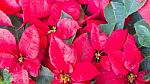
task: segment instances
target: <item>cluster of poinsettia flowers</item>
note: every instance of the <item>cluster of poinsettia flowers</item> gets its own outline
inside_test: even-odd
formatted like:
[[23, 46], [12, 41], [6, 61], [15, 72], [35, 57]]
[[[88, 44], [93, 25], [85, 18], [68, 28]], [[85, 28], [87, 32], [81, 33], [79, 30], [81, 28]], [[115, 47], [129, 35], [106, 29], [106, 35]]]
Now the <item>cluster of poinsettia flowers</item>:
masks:
[[[0, 2], [0, 28], [0, 47], [0, 69], [5, 69], [6, 67], [11, 75], [12, 73], [12, 84], [36, 84], [34, 77], [37, 77], [40, 71], [40, 68], [42, 65], [48, 68], [54, 75], [54, 77], [50, 84], [89, 84], [94, 81], [95, 84], [149, 84], [149, 81], [144, 80], [143, 76], [148, 71], [139, 71], [139, 65], [143, 57], [141, 52], [136, 45], [135, 39], [133, 35], [129, 34], [127, 29], [119, 29], [115, 30], [109, 35], [101, 31], [98, 25], [107, 23], [104, 16], [104, 9], [112, 0], [4, 0]], [[14, 31], [19, 31], [20, 29], [24, 29], [20, 39], [17, 41], [15, 35], [8, 30], [7, 27], [14, 26], [9, 17], [10, 15], [16, 16], [23, 19], [23, 21], [19, 28]], [[146, 16], [142, 10], [139, 11], [143, 17]], [[30, 24], [30, 26], [25, 28], [26, 24]], [[84, 6], [87, 10], [83, 10]], [[147, 0], [147, 4], [150, 2]], [[5, 26], [6, 28], [2, 28]], [[145, 21], [149, 22], [148, 20]], [[127, 23], [128, 21], [124, 22]]]

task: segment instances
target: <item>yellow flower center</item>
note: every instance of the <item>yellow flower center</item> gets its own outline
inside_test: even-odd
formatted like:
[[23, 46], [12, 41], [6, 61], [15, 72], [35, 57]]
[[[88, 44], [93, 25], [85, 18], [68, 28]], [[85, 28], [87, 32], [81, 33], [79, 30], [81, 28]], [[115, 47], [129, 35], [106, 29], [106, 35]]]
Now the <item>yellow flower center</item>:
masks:
[[101, 58], [101, 54], [98, 52], [96, 52], [95, 55], [95, 61], [98, 62], [99, 62]]
[[24, 55], [23, 57], [21, 53], [20, 56], [18, 59], [18, 60], [21, 64], [24, 60]]
[[56, 27], [54, 25], [48, 32], [48, 34], [55, 32], [56, 32]]
[[71, 78], [69, 74], [60, 74], [60, 77], [59, 78], [61, 83], [66, 84], [70, 84], [71, 80]]
[[129, 73], [127, 76], [127, 78], [130, 84], [131, 84], [135, 81], [136, 77], [136, 75], [132, 73]]
[[96, 51], [94, 59], [95, 62], [100, 62], [101, 57], [107, 55], [104, 51]]

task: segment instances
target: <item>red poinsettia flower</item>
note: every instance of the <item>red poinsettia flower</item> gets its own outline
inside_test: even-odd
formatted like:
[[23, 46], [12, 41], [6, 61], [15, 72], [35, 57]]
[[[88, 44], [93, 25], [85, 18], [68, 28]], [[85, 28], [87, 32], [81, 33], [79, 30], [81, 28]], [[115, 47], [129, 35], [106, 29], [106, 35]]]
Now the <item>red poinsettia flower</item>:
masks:
[[51, 35], [49, 50], [49, 52], [50, 60], [52, 64], [55, 68], [53, 71], [55, 77], [54, 78], [54, 82], [53, 80], [52, 84], [67, 84], [80, 83], [84, 82], [82, 83], [89, 81], [93, 78], [99, 73], [95, 67], [89, 62], [77, 62], [77, 57], [74, 49], [70, 46], [66, 44], [61, 40], [55, 36]]
[[4, 12], [0, 10], [0, 26], [5, 26], [3, 25], [8, 26], [12, 26], [11, 20], [9, 18]]
[[44, 36], [49, 35], [53, 34], [52, 33], [58, 37], [62, 39], [68, 39], [74, 35], [75, 35], [78, 29], [81, 28], [78, 24], [77, 21], [74, 20], [70, 18], [64, 18], [60, 19], [57, 21], [52, 17], [50, 16], [48, 20], [49, 21], [43, 22], [38, 19], [34, 18], [33, 17], [31, 21], [28, 22], [31, 24], [35, 24], [35, 26], [39, 29], [40, 35], [44, 37]]
[[141, 54], [141, 53], [136, 46], [134, 37], [132, 35], [128, 34], [126, 30], [117, 30], [115, 31], [114, 31], [108, 39], [106, 45], [105, 49], [106, 48], [107, 48], [106, 51], [108, 55], [111, 65], [112, 69], [116, 76], [115, 75], [115, 80], [117, 81], [121, 81], [117, 84], [145, 84], [145, 82], [143, 78], [141, 77], [146, 73], [144, 72], [138, 72], [140, 62], [143, 58]]
[[18, 3], [17, 1], [19, 0], [0, 0], [0, 5], [1, 3], [0, 7], [0, 11], [1, 10], [8, 15], [10, 15], [15, 14], [21, 10], [21, 8]]
[[[146, 4], [145, 2], [144, 6], [141, 6], [143, 7], [138, 10], [138, 11], [145, 21], [149, 24], [150, 24], [150, 15], [149, 17], [150, 13], [150, 8], [149, 3], [150, 5], [150, 0], [146, 0]], [[137, 0], [140, 1], [142, 0]]]
[[102, 67], [109, 70], [110, 69], [110, 65], [109, 60], [106, 53], [105, 54], [104, 48], [105, 50], [104, 46], [107, 40], [107, 35], [104, 33], [100, 33], [100, 29], [94, 24], [93, 23], [89, 25], [86, 29], [86, 31], [90, 31], [90, 35], [88, 36], [86, 33], [81, 35], [77, 38], [76, 39], [73, 44], [74, 47], [79, 57], [78, 56], [78, 61], [86, 61], [93, 62], [95, 63], [97, 67], [104, 66]]
[[36, 77], [38, 74], [39, 69], [40, 67], [40, 63], [38, 59], [37, 58], [39, 51], [40, 46], [40, 42], [39, 35], [37, 30], [33, 25], [26, 29], [25, 30], [22, 35], [22, 36], [18, 45], [17, 46], [15, 38], [8, 30], [4, 29], [0, 29], [0, 60], [1, 58], [0, 64], [0, 68], [4, 68], [8, 67], [10, 73], [12, 73], [14, 83], [17, 84], [28, 84], [29, 82], [28, 71], [32, 76]]

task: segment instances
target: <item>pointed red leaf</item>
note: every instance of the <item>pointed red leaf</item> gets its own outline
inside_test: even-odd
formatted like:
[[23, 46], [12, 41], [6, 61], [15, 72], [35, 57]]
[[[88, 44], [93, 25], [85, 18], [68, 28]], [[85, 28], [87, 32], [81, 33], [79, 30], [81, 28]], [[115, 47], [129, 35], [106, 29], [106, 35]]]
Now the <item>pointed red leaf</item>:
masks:
[[[143, 58], [142, 55], [138, 48], [137, 49], [136, 44], [134, 38], [134, 37], [128, 34], [127, 39], [124, 45], [124, 50], [123, 48], [124, 52], [123, 50], [125, 57], [125, 66], [129, 71], [133, 71], [136, 67], [137, 65], [138, 67], [140, 62]], [[137, 68], [136, 70], [138, 70]]]
[[12, 26], [11, 20], [9, 18], [4, 12], [0, 10], [0, 26]]
[[8, 53], [14, 55], [18, 54], [17, 53], [17, 49], [16, 40], [12, 33], [11, 34], [8, 30], [4, 29], [1, 28], [0, 31], [0, 46], [1, 44], [0, 48], [0, 52], [3, 52]]
[[100, 34], [100, 29], [94, 24], [92, 24], [91, 27], [92, 27], [91, 32], [91, 43], [93, 48], [97, 50], [101, 50], [104, 49], [104, 46], [107, 40], [107, 35], [105, 34]]
[[69, 65], [71, 64], [75, 64], [76, 62], [76, 58], [77, 60], [75, 50], [70, 47], [61, 40], [55, 36], [51, 35], [50, 44], [49, 48], [49, 52], [50, 60], [53, 65], [57, 70], [61, 70], [68, 71], [69, 69]]
[[90, 19], [86, 21], [88, 22], [87, 23], [88, 25], [93, 23], [98, 26], [98, 25], [102, 24], [106, 24], [107, 22], [104, 20], [98, 20], [94, 19]]
[[122, 50], [123, 46], [127, 36], [127, 30], [115, 30], [110, 36], [107, 41], [105, 45], [105, 48], [106, 52], [109, 51], [111, 52], [111, 50]]
[[51, 35], [50, 43], [48, 44], [50, 44], [49, 49], [49, 54], [50, 60], [53, 66], [58, 70], [63, 70], [68, 71], [68, 67], [64, 60], [63, 55], [62, 55], [58, 45], [54, 37]]
[[20, 0], [20, 4], [23, 10], [24, 15], [24, 19], [25, 18], [28, 20], [30, 20], [30, 17], [40, 18], [44, 18], [50, 15], [50, 9], [51, 5], [47, 3], [49, 2], [46, 0], [37, 0], [39, 1], [35, 0]]
[[118, 76], [115, 75], [113, 71], [108, 71], [102, 68], [98, 71], [100, 71], [100, 73], [96, 78], [96, 83], [94, 84], [121, 84], [121, 82], [115, 78]]
[[61, 38], [64, 39], [68, 39], [72, 36], [78, 31], [76, 30], [80, 28], [77, 22], [74, 20], [67, 18], [62, 18], [64, 19], [60, 19], [57, 24], [57, 28], [58, 28], [56, 31], [55, 35], [56, 35]]
[[91, 32], [92, 27], [93, 29], [92, 24], [95, 24], [98, 28], [98, 25], [105, 24], [108, 22], [101, 20], [90, 19], [88, 21], [87, 19], [87, 24], [86, 28], [85, 26], [83, 30], [87, 32]]
[[[71, 1], [72, 0], [63, 2], [63, 9], [65, 12], [73, 17], [73, 19], [77, 20], [80, 16], [80, 5], [75, 1], [73, 0]], [[70, 4], [71, 4], [71, 5], [70, 6]]]
[[150, 0], [146, 0], [146, 4], [145, 2], [144, 6], [141, 6], [143, 7], [138, 10], [138, 11], [145, 21], [149, 24], [150, 24], [150, 8], [149, 3], [150, 5]]
[[28, 71], [29, 72], [31, 76], [35, 77], [39, 75], [38, 74], [40, 67], [40, 63], [38, 59], [32, 59], [26, 58], [24, 62], [22, 64], [24, 69]]
[[111, 0], [90, 0], [88, 6], [88, 10], [91, 14], [98, 13], [99, 12], [101, 16], [102, 19], [104, 19], [104, 8], [108, 5]]
[[31, 26], [24, 31], [20, 40], [19, 45], [20, 52], [27, 57], [32, 58], [33, 59], [37, 57], [39, 52], [40, 40], [38, 32], [35, 26], [33, 25]]
[[58, 38], [54, 36], [55, 39], [60, 49], [60, 50], [62, 53], [64, 57], [65, 62], [72, 63], [70, 64], [75, 64], [76, 62], [76, 57], [77, 59], [76, 54], [76, 53], [74, 49], [66, 44], [61, 40]]
[[[42, 35], [44, 37], [45, 33], [46, 35], [49, 29], [46, 23], [43, 22], [36, 18], [32, 18], [30, 17], [31, 20], [28, 22], [32, 25], [33, 25], [39, 29], [40, 35]], [[43, 32], [44, 34], [42, 34]]]
[[17, 2], [16, 1], [18, 0], [0, 0], [0, 5], [1, 3], [0, 7], [0, 11], [1, 10], [7, 14], [10, 15], [10, 14], [14, 14], [20, 11], [21, 9], [21, 8]]
[[76, 0], [81, 4], [89, 4], [87, 3], [91, 0]]
[[10, 66], [10, 65], [14, 60], [14, 56], [10, 54], [6, 53], [4, 53], [0, 52], [0, 60], [1, 58], [0, 63], [0, 68], [5, 68]]
[[51, 8], [51, 16], [56, 19], [59, 19], [61, 15], [61, 11], [63, 7], [63, 4], [60, 2], [54, 2]]
[[124, 67], [124, 57], [121, 51], [116, 51], [118, 50], [109, 52], [108, 56], [111, 64], [112, 66], [112, 68], [115, 74], [118, 75], [122, 74], [123, 75], [127, 75], [128, 74], [128, 70]]
[[22, 67], [20, 63], [18, 62], [17, 58], [15, 58], [12, 63], [11, 63], [9, 67], [9, 72], [11, 73], [15, 73], [13, 74], [18, 73], [22, 70]]
[[44, 18], [50, 15], [50, 9], [51, 5], [49, 4], [48, 4], [47, 0], [38, 0], [40, 1], [34, 0], [28, 0], [30, 3], [30, 11], [31, 17], [40, 18]]
[[81, 62], [83, 63], [78, 63], [74, 68], [74, 70], [72, 74], [71, 75], [72, 80], [76, 82], [87, 81], [91, 80], [92, 79], [99, 74], [99, 73], [95, 66], [93, 65], [89, 62]]
[[75, 40], [73, 43], [73, 46], [76, 51], [78, 58], [78, 62], [89, 61], [87, 62], [92, 62], [92, 59], [93, 61], [95, 51], [92, 47], [90, 43], [90, 40], [87, 33], [85, 33], [81, 35], [77, 38]]
[[29, 84], [29, 79], [28, 72], [26, 70], [22, 69], [18, 72], [12, 73], [12, 78], [13, 76], [12, 80], [13, 78], [12, 82], [13, 80], [14, 84]]
[[109, 71], [111, 70], [111, 64], [109, 60], [108, 56], [102, 56], [101, 60], [100, 61], [100, 65], [105, 69]]
[[[137, 77], [137, 82], [143, 82], [141, 83], [137, 83], [139, 84], [149, 84], [148, 81], [144, 80], [143, 76], [147, 73], [147, 70], [146, 70], [136, 73]], [[150, 81], [149, 80], [149, 82], [150, 82]], [[148, 83], [146, 83], [146, 82], [147, 82]]]
[[54, 78], [54, 80], [50, 83], [53, 84], [62, 84], [60, 81]]

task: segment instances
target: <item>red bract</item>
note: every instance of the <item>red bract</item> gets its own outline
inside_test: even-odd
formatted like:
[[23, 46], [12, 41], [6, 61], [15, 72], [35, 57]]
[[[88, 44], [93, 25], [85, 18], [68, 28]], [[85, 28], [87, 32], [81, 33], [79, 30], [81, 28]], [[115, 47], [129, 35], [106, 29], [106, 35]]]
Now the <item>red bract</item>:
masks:
[[58, 37], [62, 39], [68, 39], [72, 36], [75, 35], [75, 34], [78, 28], [79, 30], [80, 27], [76, 21], [68, 18], [62, 18], [64, 19], [60, 19], [57, 23], [57, 25], [54, 25], [50, 26], [50, 31], [49, 29], [48, 34], [52, 34], [52, 33]]
[[141, 6], [143, 7], [138, 10], [138, 11], [145, 21], [150, 24], [150, 15], [149, 17], [150, 13], [150, 8], [149, 3], [150, 5], [150, 0], [146, 0], [146, 4], [145, 2], [144, 6]]
[[0, 11], [1, 10], [7, 14], [10, 15], [11, 13], [11, 15], [16, 13], [20, 11], [21, 9], [22, 8], [18, 5], [17, 0], [0, 0], [0, 5], [1, 3], [0, 7]]
[[67, 84], [81, 82], [81, 83], [85, 81], [89, 81], [99, 73], [93, 65], [89, 62], [76, 62], [77, 58], [75, 51], [73, 48], [67, 45], [61, 40], [55, 36], [50, 35], [52, 36], [51, 37], [49, 51], [50, 60], [52, 64], [55, 68], [55, 70], [53, 70], [55, 76], [54, 78], [54, 82], [53, 80], [52, 84]]
[[91, 37], [91, 41], [92, 47], [96, 50], [103, 50], [104, 48], [104, 46], [107, 40], [107, 35], [104, 33], [100, 33], [100, 29], [95, 25], [93, 24], [89, 27], [93, 28], [91, 30], [91, 35], [90, 39]]
[[[105, 45], [106, 50], [111, 50], [109, 51], [114, 50], [122, 50], [123, 46], [127, 36], [127, 30], [116, 30], [118, 31], [114, 31], [108, 39], [106, 44]], [[112, 44], [113, 44], [113, 45], [112, 46]]]
[[78, 37], [77, 37], [73, 43], [73, 46], [76, 51], [78, 57], [76, 58], [78, 58], [77, 61], [79, 62], [83, 62], [87, 61], [88, 62], [92, 62], [93, 60], [95, 51], [92, 47], [87, 33], [84, 33], [82, 34]]
[[11, 72], [13, 76], [13, 80], [15, 84], [28, 84], [29, 80], [28, 74], [27, 72], [31, 73], [29, 74], [35, 77], [39, 74], [38, 73], [40, 67], [40, 63], [38, 59], [37, 58], [39, 51], [40, 41], [38, 32], [34, 26], [34, 25], [28, 28], [24, 31], [20, 40], [19, 45], [16, 44], [16, 42], [15, 38], [8, 30], [4, 29], [0, 29], [0, 60], [1, 58], [0, 64], [0, 68], [4, 68], [8, 67], [10, 72]]
[[92, 14], [94, 14], [99, 13], [101, 17], [100, 18], [104, 19], [104, 8], [109, 4], [110, 0], [90, 0], [88, 4], [88, 11]]
[[61, 38], [66, 39], [70, 38], [72, 36], [76, 33], [77, 29], [81, 28], [80, 27], [76, 21], [68, 18], [62, 18], [64, 19], [60, 19], [57, 24], [57, 28], [59, 28], [55, 31], [57, 31], [55, 35], [56, 35]]
[[99, 70], [100, 74], [96, 77], [96, 81], [95, 84], [124, 84], [119, 81], [121, 80], [117, 80], [116, 76], [112, 70], [109, 71], [104, 69], [101, 67], [99, 67]]
[[129, 83], [137, 84], [141, 84], [142, 81], [142, 84], [145, 83], [145, 82], [142, 77], [145, 73], [141, 72], [138, 72], [139, 66], [140, 61], [144, 58], [142, 57], [141, 53], [136, 46], [135, 42], [134, 37], [129, 34], [128, 34], [126, 30], [117, 30], [113, 32], [107, 41], [106, 45], [107, 49], [107, 51], [106, 49], [112, 68], [112, 69], [116, 75], [116, 81], [120, 81], [120, 83], [117, 83], [119, 84], [121, 83], [126, 84], [131, 84]]
[[12, 26], [11, 20], [9, 18], [4, 12], [0, 10], [0, 25], [2, 26], [6, 25], [4, 26]]
[[43, 60], [45, 56], [44, 56], [46, 51], [47, 45], [48, 44], [47, 41], [47, 37], [48, 27], [46, 23], [43, 23], [43, 22], [36, 18], [31, 18], [29, 19], [33, 19], [29, 21], [30, 25], [34, 25], [37, 29], [39, 34], [40, 42], [40, 49], [38, 55], [38, 59], [42, 61]]
[[52, 4], [51, 11], [51, 13], [52, 11], [51, 16], [56, 19], [59, 19], [61, 15], [61, 11], [63, 7], [62, 2], [55, 2]]
[[102, 67], [108, 70], [110, 70], [110, 65], [109, 60], [106, 53], [105, 54], [104, 46], [107, 40], [107, 35], [104, 33], [100, 33], [100, 29], [94, 24], [93, 23], [87, 26], [89, 27], [86, 28], [86, 32], [87, 30], [90, 34], [90, 37], [87, 36], [89, 35], [83, 34], [76, 39], [73, 44], [73, 46], [74, 46], [77, 53], [79, 57], [78, 56], [79, 61], [88, 61], [92, 62], [96, 64], [97, 68], [101, 66], [104, 66]]
[[[94, 25], [98, 26], [102, 24], [106, 24], [106, 22], [104, 21], [91, 20], [87, 20], [87, 24], [86, 28], [85, 26], [83, 30], [87, 32], [91, 33], [91, 29], [93, 28], [92, 26], [94, 23]], [[96, 29], [100, 30], [98, 28]], [[100, 32], [101, 31], [99, 31], [99, 32]]]
[[26, 24], [26, 21], [30, 20], [30, 17], [39, 18], [45, 18], [49, 16], [51, 12], [50, 11], [51, 4], [48, 4], [47, 0], [37, 0], [39, 1], [35, 0], [20, 0], [19, 2], [21, 6], [23, 11], [24, 21]]
[[77, 20], [80, 16], [80, 6], [76, 1], [72, 0], [68, 1], [61, 1], [63, 2], [59, 1], [58, 2], [56, 1], [52, 4], [51, 11], [51, 16], [56, 19], [59, 19], [61, 15], [61, 11], [63, 10], [64, 11], [73, 17], [73, 19]]
[[[73, 17], [73, 19], [77, 20], [80, 16], [80, 5], [75, 1], [71, 1], [69, 2], [67, 1], [63, 3], [63, 10], [67, 13]], [[71, 4], [71, 5], [70, 6], [70, 4]]]
[[28, 84], [29, 83], [29, 79], [28, 72], [26, 70], [22, 69], [21, 69], [15, 73], [12, 73], [12, 77], [13, 79], [12, 83], [15, 84]]
[[79, 3], [84, 4], [89, 4], [87, 3], [91, 0], [77, 0]]

